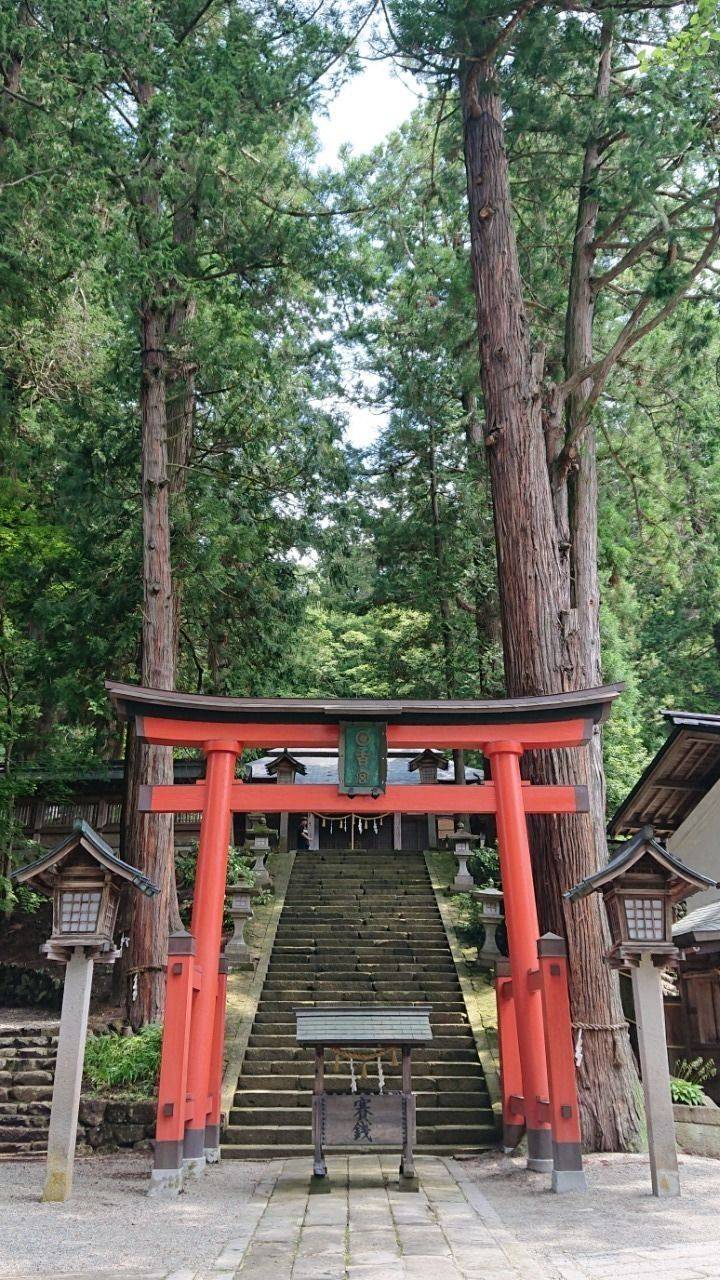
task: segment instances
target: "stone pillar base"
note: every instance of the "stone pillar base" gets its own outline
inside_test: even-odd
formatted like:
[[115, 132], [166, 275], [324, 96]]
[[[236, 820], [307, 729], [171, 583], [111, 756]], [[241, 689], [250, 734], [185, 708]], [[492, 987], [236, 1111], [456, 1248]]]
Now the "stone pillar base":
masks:
[[575, 1192], [587, 1192], [587, 1184], [584, 1171], [582, 1169], [578, 1170], [563, 1170], [553, 1169], [551, 1183], [551, 1190], [556, 1193]]
[[167, 1198], [175, 1196], [182, 1191], [184, 1183], [184, 1173], [182, 1168], [174, 1169], [157, 1169], [152, 1170], [150, 1176], [150, 1184], [147, 1191], [147, 1195], [152, 1198]]
[[72, 1164], [63, 1169], [59, 1168], [48, 1170], [42, 1196], [43, 1202], [64, 1202], [69, 1198], [72, 1190], [73, 1174]]
[[541, 1172], [552, 1172], [554, 1167], [552, 1140], [552, 1134], [550, 1129], [527, 1129], [528, 1149], [527, 1168], [532, 1171]]
[[220, 1124], [208, 1124], [205, 1129], [204, 1140], [204, 1155], [207, 1164], [217, 1164], [221, 1162], [220, 1139]]

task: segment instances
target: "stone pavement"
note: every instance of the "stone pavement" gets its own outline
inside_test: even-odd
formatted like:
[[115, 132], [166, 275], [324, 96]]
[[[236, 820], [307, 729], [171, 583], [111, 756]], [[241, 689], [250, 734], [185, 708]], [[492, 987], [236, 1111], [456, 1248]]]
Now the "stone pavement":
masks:
[[682, 1198], [658, 1202], [650, 1194], [647, 1156], [592, 1156], [586, 1160], [589, 1194], [552, 1195], [546, 1175], [529, 1175], [522, 1160], [493, 1153], [466, 1162], [429, 1154], [418, 1158], [419, 1193], [399, 1192], [396, 1155], [331, 1156], [332, 1193], [309, 1196], [309, 1157], [259, 1162], [232, 1161], [213, 1168], [176, 1199], [160, 1201], [147, 1198], [148, 1157], [95, 1158], [77, 1162], [75, 1196], [65, 1206], [40, 1203], [41, 1163], [0, 1163], [0, 1276], [38, 1280], [720, 1280], [719, 1161], [681, 1156]]
[[419, 1156], [420, 1191], [402, 1193], [397, 1186], [397, 1156], [360, 1155], [348, 1157], [333, 1156], [327, 1160], [332, 1193], [308, 1195], [308, 1159], [288, 1159], [282, 1164], [266, 1204], [252, 1232], [232, 1240], [215, 1262], [214, 1280], [407, 1280], [546, 1280], [551, 1276], [524, 1246], [512, 1240], [482, 1193], [467, 1180], [460, 1165], [439, 1157]]

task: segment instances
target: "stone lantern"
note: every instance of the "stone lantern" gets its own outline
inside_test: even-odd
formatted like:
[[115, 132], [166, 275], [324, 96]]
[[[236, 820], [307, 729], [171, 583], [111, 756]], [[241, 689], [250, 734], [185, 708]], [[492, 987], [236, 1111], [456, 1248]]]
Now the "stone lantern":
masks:
[[473, 889], [473, 896], [479, 906], [479, 918], [485, 929], [485, 939], [482, 945], [478, 950], [478, 961], [485, 961], [492, 964], [505, 953], [497, 943], [497, 932], [500, 926], [504, 924], [504, 902], [502, 890], [492, 887]]
[[614, 968], [630, 968], [647, 1120], [653, 1194], [661, 1198], [680, 1195], [661, 979], [662, 968], [675, 962], [680, 954], [672, 939], [673, 905], [696, 892], [718, 887], [715, 881], [686, 866], [654, 838], [652, 827], [646, 826], [617, 850], [609, 863], [564, 894], [573, 903], [593, 892], [602, 892], [607, 911], [612, 943], [605, 960]]
[[121, 889], [127, 882], [149, 897], [160, 891], [143, 873], [121, 860], [86, 822], [77, 821], [71, 834], [34, 862], [16, 870], [11, 878], [53, 898], [53, 924], [50, 938], [41, 948], [48, 958], [66, 966], [49, 1131], [46, 1181], [42, 1199], [49, 1201], [66, 1201], [71, 1193], [79, 1103], [94, 962], [112, 963], [119, 956], [113, 938]]
[[484, 837], [474, 835], [465, 829], [462, 823], [459, 823], [456, 830], [446, 837], [458, 862], [458, 869], [451, 888], [456, 892], [469, 892], [475, 888], [475, 883], [472, 876], [467, 868], [467, 860], [472, 854], [474, 845], [482, 842]]
[[258, 813], [248, 814], [249, 824], [246, 830], [247, 839], [243, 850], [254, 859], [253, 870], [255, 884], [259, 890], [267, 887], [272, 888], [273, 882], [269, 871], [265, 864], [265, 860], [271, 851], [271, 842], [275, 837], [274, 830], [267, 825], [264, 814]]
[[253, 967], [254, 955], [245, 938], [244, 930], [253, 915], [252, 900], [262, 891], [258, 888], [244, 883], [238, 883], [227, 887], [227, 891], [231, 899], [229, 911], [232, 918], [234, 931], [225, 948], [224, 954], [231, 969], [248, 969]]

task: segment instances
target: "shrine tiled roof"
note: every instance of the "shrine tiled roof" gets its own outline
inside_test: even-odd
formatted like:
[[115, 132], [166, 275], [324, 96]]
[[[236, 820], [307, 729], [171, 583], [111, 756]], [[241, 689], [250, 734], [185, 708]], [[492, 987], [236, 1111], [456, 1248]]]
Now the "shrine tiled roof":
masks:
[[674, 834], [704, 797], [720, 779], [720, 715], [667, 710], [662, 713], [671, 728], [668, 737], [611, 818], [608, 829], [611, 836], [632, 834], [647, 824], [651, 824], [657, 835], [666, 838]]
[[[338, 784], [338, 753], [335, 749], [310, 751], [293, 751], [293, 756], [304, 768], [304, 773], [295, 775], [296, 785], [311, 784]], [[410, 769], [410, 764], [416, 754], [411, 751], [403, 752], [390, 749], [387, 759], [387, 784], [420, 784], [419, 771]], [[278, 753], [270, 753], [246, 765], [247, 781], [260, 782], [270, 782], [270, 769]], [[438, 769], [437, 778], [439, 783], [451, 783], [455, 780], [453, 764], [449, 760], [447, 769]], [[466, 783], [478, 783], [483, 781], [483, 770], [475, 767], [466, 767]]]
[[673, 941], [680, 946], [688, 946], [705, 942], [718, 942], [720, 950], [720, 901], [716, 901], [697, 908], [675, 923], [673, 927]]

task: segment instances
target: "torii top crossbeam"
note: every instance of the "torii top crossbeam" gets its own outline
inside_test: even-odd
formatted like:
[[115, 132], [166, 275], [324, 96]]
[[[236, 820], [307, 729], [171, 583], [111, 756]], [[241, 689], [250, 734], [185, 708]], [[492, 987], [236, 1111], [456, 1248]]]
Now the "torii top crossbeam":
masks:
[[[622, 686], [614, 685], [556, 695], [503, 700], [426, 700], [239, 698], [187, 694], [108, 682], [110, 696], [121, 717], [134, 720], [138, 737], [157, 745], [205, 747], [221, 739], [235, 744], [236, 753], [244, 747], [337, 747], [342, 721], [383, 721], [387, 726], [388, 747], [487, 750], [492, 744], [515, 743], [519, 754], [526, 750], [576, 747], [588, 742], [594, 727], [605, 719]], [[359, 795], [352, 800], [356, 813], [369, 816], [390, 809], [399, 813], [436, 812], [495, 813], [496, 807], [493, 783], [449, 789], [440, 785], [389, 786], [382, 797]], [[321, 808], [324, 813], [345, 812], [348, 800], [334, 786], [277, 785], [270, 796], [267, 788], [251, 783], [234, 782], [230, 804], [233, 812], [249, 812], [271, 806], [279, 811], [300, 812]], [[581, 812], [588, 808], [585, 787], [524, 787], [524, 806], [526, 813]], [[204, 783], [160, 787], [143, 790], [140, 802], [142, 810], [174, 812], [203, 809]]]

